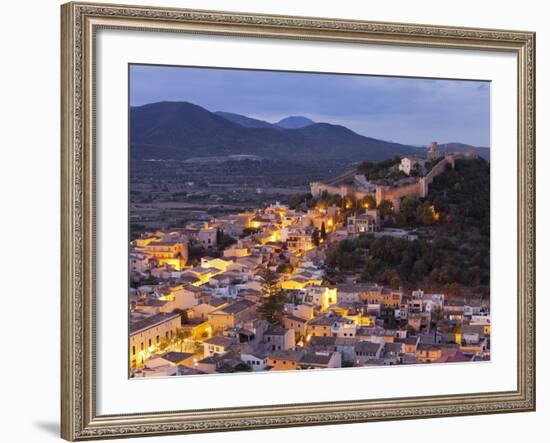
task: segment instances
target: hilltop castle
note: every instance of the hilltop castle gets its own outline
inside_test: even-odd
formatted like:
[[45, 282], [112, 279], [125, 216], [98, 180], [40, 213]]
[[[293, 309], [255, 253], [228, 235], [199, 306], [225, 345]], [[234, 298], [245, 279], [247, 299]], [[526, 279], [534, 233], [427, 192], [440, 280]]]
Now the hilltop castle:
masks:
[[[455, 153], [443, 155], [439, 151], [437, 142], [432, 142], [428, 148], [424, 163], [431, 160], [440, 159], [424, 176], [418, 178], [416, 182], [400, 186], [393, 186], [377, 185], [368, 181], [364, 175], [359, 172], [357, 168], [325, 181], [321, 182], [319, 181], [311, 182], [310, 187], [311, 193], [314, 197], [318, 197], [325, 192], [343, 197], [348, 197], [356, 199], [361, 199], [369, 195], [375, 198], [377, 205], [384, 200], [391, 200], [395, 212], [399, 212], [401, 198], [411, 195], [424, 198], [428, 195], [429, 186], [435, 177], [444, 171], [447, 164], [454, 168], [455, 162]], [[409, 174], [415, 162], [414, 157], [404, 157], [400, 165], [398, 169], [406, 173], [404, 164], [409, 166]]]

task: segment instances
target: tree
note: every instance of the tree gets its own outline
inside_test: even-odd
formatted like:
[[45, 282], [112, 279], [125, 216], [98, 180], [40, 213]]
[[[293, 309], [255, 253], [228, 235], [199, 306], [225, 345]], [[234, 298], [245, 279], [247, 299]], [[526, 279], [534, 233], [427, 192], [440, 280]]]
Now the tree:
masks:
[[266, 320], [272, 324], [282, 324], [282, 316], [284, 308], [284, 303], [286, 302], [286, 298], [283, 292], [279, 289], [274, 293], [268, 296], [264, 296], [263, 300], [261, 304], [257, 310], [261, 317]]
[[165, 351], [168, 347], [170, 343], [169, 342], [166, 338], [164, 338], [160, 341], [159, 348], [161, 351]]
[[236, 238], [235, 240], [232, 236], [225, 234], [225, 233], [223, 229], [217, 228], [216, 235], [216, 241], [217, 247], [221, 250], [222, 250], [235, 243], [236, 243]]
[[187, 324], [189, 320], [188, 313], [186, 310], [182, 310], [182, 309], [177, 308], [173, 310], [180, 315], [181, 323], [182, 325]]
[[437, 335], [437, 331], [438, 329], [437, 327], [439, 322], [444, 318], [444, 314], [442, 310], [438, 308], [435, 309], [431, 311], [430, 324], [434, 331], [434, 339]]
[[461, 291], [461, 288], [459, 284], [455, 282], [451, 283], [449, 283], [444, 286], [444, 289], [445, 293], [456, 296], [460, 295]]
[[389, 269], [385, 269], [379, 273], [376, 279], [382, 283], [390, 286], [396, 288], [402, 285], [402, 282], [400, 277], [396, 271], [388, 268]]
[[316, 227], [313, 231], [311, 238], [312, 243], [317, 247], [320, 245], [320, 234], [318, 229]]
[[320, 235], [320, 239], [324, 242], [326, 242], [327, 238], [327, 234], [325, 224], [325, 222], [323, 221], [321, 226]]
[[391, 201], [387, 200], [382, 200], [378, 206], [379, 214], [382, 219], [389, 215], [393, 213], [393, 204]]
[[299, 207], [307, 198], [307, 195], [306, 195], [298, 193], [292, 195], [289, 199], [289, 206], [291, 209], [295, 209]]
[[463, 280], [464, 280], [466, 284], [468, 284], [472, 286], [476, 286], [480, 284], [480, 273], [481, 269], [479, 266], [475, 265], [468, 268], [464, 273], [464, 275]]
[[195, 262], [199, 260], [208, 253], [207, 252], [206, 250], [202, 245], [198, 244], [189, 244], [188, 249], [188, 261], [191, 262]]
[[382, 178], [386, 177], [390, 172], [393, 166], [401, 162], [401, 158], [397, 156], [392, 158], [376, 162], [365, 161], [358, 166], [358, 171], [364, 174], [366, 178], [370, 180]]
[[251, 366], [247, 363], [242, 362], [242, 363], [237, 364], [234, 368], [235, 372], [251, 372], [252, 370]]
[[277, 275], [267, 267], [263, 270], [261, 275], [263, 279], [262, 290], [263, 301], [257, 310], [261, 317], [273, 324], [281, 324], [284, 305], [286, 298], [279, 284]]
[[191, 333], [189, 329], [186, 329], [178, 328], [176, 332], [176, 338], [180, 345], [180, 351], [182, 351], [183, 353], [184, 347], [184, 341], [191, 336]]
[[280, 288], [277, 275], [267, 267], [261, 272], [261, 277], [263, 278], [262, 289], [262, 295], [265, 297], [269, 297], [279, 292]]
[[402, 199], [400, 206], [400, 210], [397, 217], [398, 223], [405, 226], [413, 226], [417, 224], [417, 210], [420, 204], [420, 200], [415, 196], [407, 196]]
[[371, 195], [366, 195], [362, 200], [362, 207], [366, 210], [371, 209], [375, 209], [376, 207], [376, 202], [375, 198]]
[[412, 272], [414, 274], [415, 278], [420, 279], [424, 278], [425, 276], [430, 270], [429, 266], [427, 265], [425, 261], [421, 259], [417, 259], [414, 263], [413, 265]]
[[277, 272], [282, 273], [288, 274], [292, 273], [293, 269], [292, 265], [290, 263], [286, 262], [282, 263], [277, 267]]
[[260, 230], [256, 228], [254, 228], [246, 227], [248, 228], [244, 228], [240, 236], [242, 238], [246, 237], [250, 235], [257, 234]]
[[154, 276], [148, 275], [147, 277], [142, 279], [136, 280], [131, 282], [130, 286], [133, 288], [137, 288], [141, 286], [144, 286], [155, 285], [159, 284], [160, 280]]
[[434, 224], [436, 220], [434, 207], [427, 202], [419, 205], [416, 211], [416, 216], [418, 223], [424, 225], [428, 226]]
[[392, 276], [389, 282], [390, 286], [394, 288], [397, 288], [401, 286], [402, 285], [402, 281], [399, 275], [397, 274], [396, 274]]

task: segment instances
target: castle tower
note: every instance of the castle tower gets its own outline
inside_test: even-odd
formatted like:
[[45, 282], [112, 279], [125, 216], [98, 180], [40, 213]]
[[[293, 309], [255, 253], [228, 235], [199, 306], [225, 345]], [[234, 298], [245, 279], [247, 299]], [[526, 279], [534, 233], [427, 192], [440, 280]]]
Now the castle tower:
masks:
[[441, 155], [438, 148], [438, 143], [434, 140], [428, 147], [427, 154], [427, 158], [431, 160], [432, 159], [441, 157]]

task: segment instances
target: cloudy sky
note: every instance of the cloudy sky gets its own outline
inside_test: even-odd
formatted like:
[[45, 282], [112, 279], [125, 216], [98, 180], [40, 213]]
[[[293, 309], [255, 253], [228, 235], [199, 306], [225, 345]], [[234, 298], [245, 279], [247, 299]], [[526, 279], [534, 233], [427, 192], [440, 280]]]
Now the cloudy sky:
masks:
[[188, 101], [212, 111], [225, 111], [273, 122], [290, 115], [303, 115], [317, 122], [324, 122], [343, 125], [362, 135], [408, 144], [425, 145], [432, 141], [445, 142], [461, 142], [479, 146], [490, 146], [490, 86], [489, 82], [426, 79], [353, 75], [345, 75], [176, 67], [132, 65], [130, 69], [130, 105], [136, 106], [159, 101]]

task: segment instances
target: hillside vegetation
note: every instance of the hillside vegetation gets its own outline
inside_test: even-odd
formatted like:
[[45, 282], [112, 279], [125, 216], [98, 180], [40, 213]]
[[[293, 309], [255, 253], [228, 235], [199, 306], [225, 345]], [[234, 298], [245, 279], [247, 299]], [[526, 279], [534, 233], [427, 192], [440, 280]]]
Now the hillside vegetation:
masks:
[[342, 278], [342, 270], [360, 271], [363, 280], [394, 286], [420, 286], [435, 289], [444, 289], [448, 292], [458, 294], [473, 291], [485, 296], [489, 294], [490, 241], [489, 237], [490, 227], [490, 177], [489, 164], [483, 159], [456, 161], [455, 169], [448, 168], [433, 181], [426, 200], [408, 197], [403, 201], [401, 212], [392, 218], [391, 226], [405, 228], [416, 227], [421, 238], [414, 241], [388, 237], [375, 238], [371, 234], [343, 241], [329, 251], [327, 259], [330, 280], [337, 281]]

